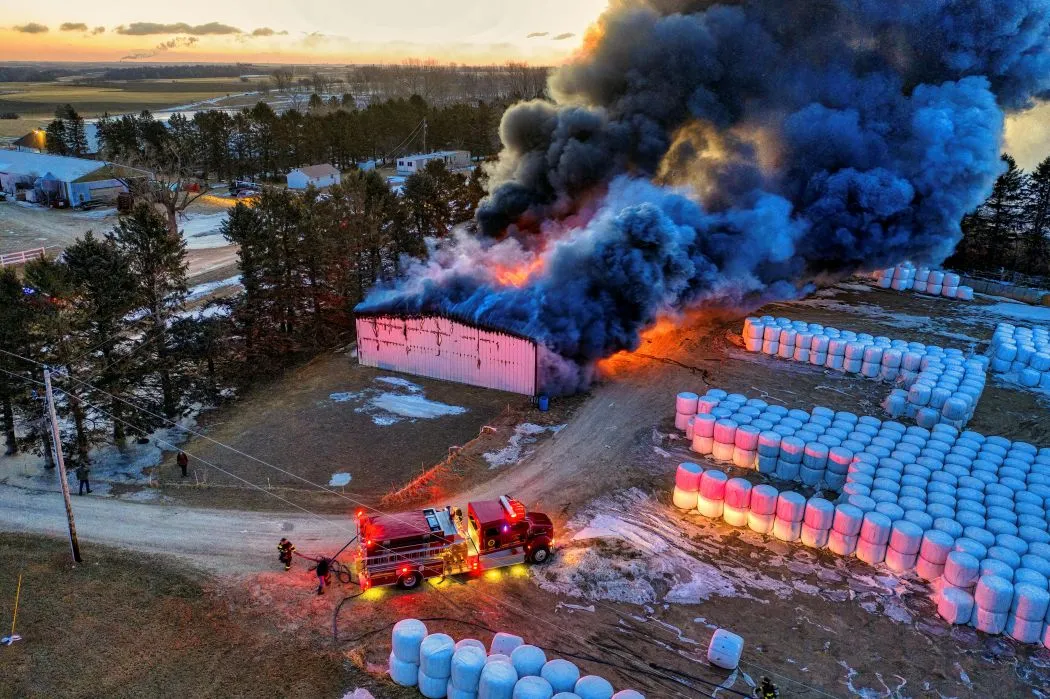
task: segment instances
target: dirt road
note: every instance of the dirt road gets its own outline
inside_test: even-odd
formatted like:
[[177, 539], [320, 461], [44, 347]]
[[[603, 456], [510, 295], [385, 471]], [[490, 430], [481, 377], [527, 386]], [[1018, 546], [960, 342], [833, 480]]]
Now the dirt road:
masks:
[[[355, 523], [344, 517], [317, 518], [308, 515], [212, 510], [140, 503], [73, 495], [73, 507], [78, 535], [86, 559], [90, 557], [90, 543], [94, 542], [142, 552], [173, 555], [208, 570], [221, 573], [247, 573], [273, 569], [276, 565], [276, 543], [283, 536], [292, 540], [302, 553], [336, 552], [356, 533]], [[61, 495], [0, 485], [0, 531], [39, 533], [65, 537], [66, 519]]]

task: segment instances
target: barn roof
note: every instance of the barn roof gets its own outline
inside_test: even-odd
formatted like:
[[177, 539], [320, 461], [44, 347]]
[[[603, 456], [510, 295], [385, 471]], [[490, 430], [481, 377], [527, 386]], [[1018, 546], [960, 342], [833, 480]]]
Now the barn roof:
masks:
[[66, 182], [84, 182], [128, 176], [146, 176], [150, 174], [146, 171], [113, 164], [108, 162], [63, 156], [10, 150], [0, 152], [0, 172], [29, 176], [42, 177], [49, 174], [55, 179]]
[[543, 344], [540, 340], [526, 333], [506, 328], [482, 321], [478, 321], [463, 314], [443, 311], [439, 312], [429, 312], [411, 313], [388, 310], [361, 310], [355, 309], [355, 316], [362, 319], [386, 317], [404, 320], [435, 318], [440, 318], [470, 326], [489, 332], [500, 333], [538, 344]]
[[338, 169], [329, 164], [319, 164], [297, 168], [292, 171], [297, 171], [301, 172], [310, 178], [319, 178], [341, 173]]

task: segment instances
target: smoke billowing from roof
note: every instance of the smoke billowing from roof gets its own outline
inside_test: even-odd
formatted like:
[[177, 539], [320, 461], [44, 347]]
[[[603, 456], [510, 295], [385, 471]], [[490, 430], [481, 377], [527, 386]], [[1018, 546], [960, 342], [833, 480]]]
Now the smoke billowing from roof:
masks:
[[[1050, 10], [1045, 4], [1014, 0], [613, 0], [575, 60], [550, 78], [551, 101], [531, 101], [508, 109], [501, 125], [502, 151], [477, 219], [480, 238], [461, 236], [435, 245], [430, 261], [413, 266], [397, 285], [373, 290], [362, 307], [400, 312], [447, 312], [528, 333], [584, 370], [597, 359], [637, 345], [639, 333], [662, 312], [699, 304], [743, 306], [798, 295], [817, 274], [843, 274], [909, 259], [937, 263], [958, 243], [960, 217], [983, 199], [998, 173], [1004, 110], [1024, 109], [1050, 87]], [[509, 278], [506, 268], [528, 271]]]

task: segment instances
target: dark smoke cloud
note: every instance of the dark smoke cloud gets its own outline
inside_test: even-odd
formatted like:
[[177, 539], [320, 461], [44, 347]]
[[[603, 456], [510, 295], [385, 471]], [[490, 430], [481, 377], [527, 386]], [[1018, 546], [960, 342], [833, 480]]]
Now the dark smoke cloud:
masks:
[[88, 31], [88, 26], [84, 23], [76, 23], [69, 22], [65, 23], [62, 23], [60, 27], [60, 31], [66, 32], [67, 31]]
[[13, 27], [13, 30], [20, 33], [33, 34], [47, 33], [50, 29], [45, 25], [33, 22], [31, 22], [24, 25], [18, 25]]
[[543, 31], [545, 32], [534, 32], [527, 34], [526, 38], [530, 39], [544, 37], [548, 36], [549, 32]]
[[153, 57], [161, 53], [178, 48], [186, 48], [191, 47], [200, 41], [196, 36], [190, 36], [188, 37], [175, 37], [169, 40], [157, 44], [153, 49], [137, 51], [125, 56], [120, 60], [138, 60]]
[[[584, 54], [552, 75], [548, 88], [553, 100], [522, 103], [506, 111], [499, 131], [504, 146], [476, 220], [482, 236], [446, 242], [395, 286], [376, 289], [360, 308], [415, 313], [443, 312], [528, 333], [568, 360], [580, 378], [594, 360], [637, 345], [639, 333], [661, 313], [699, 304], [742, 307], [799, 294], [814, 277], [911, 260], [936, 263], [948, 256], [960, 237], [959, 219], [982, 200], [999, 172], [1004, 111], [1025, 109], [1050, 88], [1050, 5], [1022, 0], [615, 0], [585, 42]], [[522, 289], [501, 285], [491, 269], [539, 258], [541, 268]]]
[[198, 25], [191, 25], [183, 22], [172, 23], [135, 22], [128, 25], [118, 26], [115, 30], [118, 34], [136, 36], [141, 36], [163, 34], [183, 34], [196, 36], [241, 34], [241, 30], [235, 27], [216, 22]]
[[254, 37], [267, 37], [277, 35], [287, 35], [288, 33], [286, 30], [276, 31], [268, 27], [262, 27], [254, 30], [250, 35]]
[[551, 38], [555, 41], [567, 40], [574, 37], [576, 35], [570, 32], [568, 33], [561, 33]]

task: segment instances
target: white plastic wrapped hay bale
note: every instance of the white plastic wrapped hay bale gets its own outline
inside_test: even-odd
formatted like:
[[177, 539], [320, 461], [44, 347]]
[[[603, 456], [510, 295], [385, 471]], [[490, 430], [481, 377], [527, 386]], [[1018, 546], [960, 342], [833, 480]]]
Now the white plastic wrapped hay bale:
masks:
[[481, 675], [486, 663], [486, 655], [483, 646], [479, 648], [474, 645], [466, 645], [457, 648], [452, 657], [450, 678], [449, 685], [462, 692], [477, 693]]
[[975, 604], [969, 624], [979, 630], [989, 634], [996, 635], [1003, 633], [1005, 631], [1009, 618], [1008, 612], [993, 612], [986, 610]]
[[676, 474], [675, 486], [673, 492], [673, 505], [677, 508], [689, 511], [696, 509], [698, 501], [700, 481], [704, 470], [697, 463], [685, 462], [679, 465]]
[[936, 597], [938, 615], [951, 624], [965, 624], [969, 622], [974, 610], [974, 598], [970, 593], [957, 587], [945, 586]]
[[456, 651], [457, 651], [465, 647], [475, 647], [482, 651], [483, 656], [487, 654], [486, 647], [480, 640], [469, 638], [465, 638], [456, 642], [455, 647]]
[[574, 692], [582, 699], [611, 699], [614, 693], [614, 688], [607, 680], [599, 676], [593, 675], [587, 675], [582, 677], [578, 680]]
[[579, 695], [578, 695], [573, 692], [559, 692], [552, 697], [552, 699], [580, 699]]
[[494, 636], [489, 649], [490, 655], [505, 655], [508, 659], [515, 648], [524, 644], [524, 639], [519, 636], [503, 632], [497, 632]]
[[855, 554], [857, 558], [871, 565], [875, 565], [884, 562], [888, 546], [885, 544], [877, 544], [861, 538], [857, 542]]
[[703, 515], [710, 518], [721, 518], [723, 512], [725, 489], [728, 477], [725, 473], [712, 469], [704, 473], [701, 479], [697, 510]]
[[1045, 619], [1050, 608], [1050, 595], [1045, 586], [1041, 587], [1031, 583], [1019, 582], [1014, 585], [1014, 591], [1010, 612], [1016, 617], [1027, 620], [1036, 621], [1041, 621]]
[[391, 653], [388, 660], [388, 665], [390, 677], [395, 684], [408, 687], [416, 686], [418, 682], [419, 667], [417, 663], [413, 663], [402, 661], [393, 653]]
[[978, 578], [974, 594], [975, 603], [982, 610], [992, 613], [1009, 613], [1013, 596], [1013, 585], [1008, 579], [995, 575], [983, 575]]
[[552, 687], [546, 680], [538, 676], [527, 676], [521, 678], [516, 682], [512, 695], [513, 699], [551, 699], [554, 694]]
[[547, 680], [555, 692], [572, 692], [577, 682], [580, 678], [580, 671], [574, 663], [563, 659], [554, 659], [547, 662], [541, 670], [540, 676]]
[[447, 699], [477, 699], [477, 691], [469, 691], [461, 690], [453, 686], [452, 682], [449, 681], [446, 688], [447, 694]]
[[420, 694], [428, 699], [444, 699], [447, 697], [449, 680], [447, 677], [443, 678], [437, 678], [429, 676], [420, 668], [417, 674], [417, 687]]
[[487, 662], [480, 676], [478, 694], [478, 699], [513, 699], [514, 690], [518, 679], [514, 666], [507, 659]]
[[1029, 620], [1016, 616], [1011, 615], [1007, 623], [1005, 630], [1006, 634], [1015, 640], [1024, 643], [1038, 643], [1042, 635], [1042, 630], [1045, 623], [1041, 620]]
[[[434, 633], [426, 636], [421, 643], [419, 651], [420, 659], [420, 672], [430, 678], [447, 680], [451, 674], [451, 664], [453, 655], [455, 651], [455, 642], [449, 635], [441, 633]], [[442, 691], [444, 688], [444, 683], [442, 683]]]
[[689, 415], [696, 415], [699, 399], [699, 395], [693, 392], [682, 392], [677, 394], [676, 399], [676, 413], [683, 413]]
[[739, 665], [744, 646], [744, 641], [742, 637], [723, 628], [715, 629], [710, 641], [707, 656], [708, 662], [717, 667], [728, 670], [735, 670]]
[[535, 646], [524, 644], [514, 649], [511, 654], [511, 662], [514, 666], [519, 678], [523, 678], [529, 676], [539, 676], [541, 671], [547, 660], [546, 656], [543, 650]]
[[392, 630], [392, 653], [400, 662], [418, 665], [420, 661], [420, 647], [423, 640], [427, 637], [428, 633], [426, 626], [422, 621], [412, 618], [405, 618], [395, 624]]

